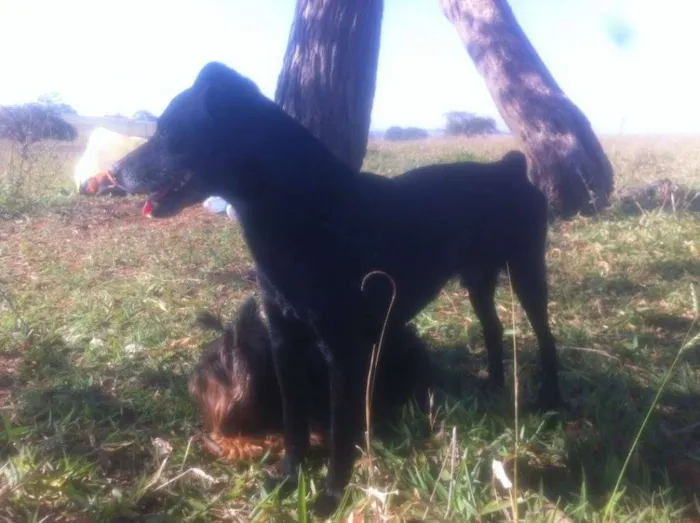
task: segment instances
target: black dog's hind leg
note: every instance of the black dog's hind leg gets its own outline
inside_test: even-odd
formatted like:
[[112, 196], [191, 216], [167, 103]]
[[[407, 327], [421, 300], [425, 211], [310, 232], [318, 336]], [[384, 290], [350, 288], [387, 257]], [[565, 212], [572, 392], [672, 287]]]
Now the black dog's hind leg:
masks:
[[504, 373], [502, 340], [503, 334], [503, 328], [497, 313], [495, 305], [495, 293], [498, 280], [499, 270], [491, 268], [466, 272], [461, 275], [461, 285], [467, 288], [472, 307], [482, 327], [485, 345], [487, 352], [489, 377], [488, 382], [490, 386], [497, 389], [503, 387], [505, 382]]
[[545, 410], [550, 410], [558, 408], [563, 404], [558, 381], [558, 364], [555, 341], [549, 326], [548, 309], [548, 290], [545, 255], [543, 251], [536, 251], [531, 249], [510, 262], [510, 271], [512, 284], [537, 337], [539, 347], [541, 371], [541, 385], [539, 397], [539, 407]]
[[[283, 477], [274, 480], [286, 479], [285, 493], [296, 486], [298, 469], [302, 465], [308, 449], [310, 432], [309, 419], [309, 393], [307, 386], [308, 363], [305, 357], [309, 344], [314, 343], [314, 334], [308, 326], [297, 319], [286, 317], [277, 305], [268, 301], [263, 301], [270, 328], [270, 335], [274, 366], [279, 386], [282, 402], [285, 453], [282, 470]], [[272, 395], [278, 391], [268, 391]]]

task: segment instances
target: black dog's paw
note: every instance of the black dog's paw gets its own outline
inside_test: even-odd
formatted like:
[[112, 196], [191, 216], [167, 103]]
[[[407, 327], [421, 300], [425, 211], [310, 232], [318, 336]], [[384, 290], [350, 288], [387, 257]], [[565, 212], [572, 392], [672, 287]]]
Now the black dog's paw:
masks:
[[489, 376], [485, 381], [483, 385], [483, 389], [486, 394], [500, 394], [504, 391], [505, 387], [505, 382], [502, 377], [498, 378]]
[[287, 475], [270, 473], [265, 480], [265, 489], [268, 491], [272, 491], [279, 487], [279, 491], [278, 491], [280, 498], [288, 497], [291, 493], [295, 491], [297, 487], [297, 477], [291, 474]]
[[548, 418], [545, 423], [545, 429], [552, 429], [558, 422], [563, 420], [566, 413], [570, 411], [570, 405], [562, 399], [559, 394], [540, 394], [539, 398], [534, 410], [540, 414], [549, 414]]
[[315, 501], [313, 502], [311, 510], [313, 515], [323, 519], [327, 519], [333, 515], [339, 506], [342, 499], [342, 493], [331, 491], [324, 489], [317, 497]]
[[501, 379], [490, 377], [480, 376], [476, 384], [478, 392], [484, 399], [499, 398], [504, 393], [505, 387], [504, 381]]
[[537, 404], [537, 410], [542, 413], [545, 413], [549, 411], [565, 411], [569, 410], [569, 405], [566, 403], [558, 392], [552, 393], [545, 391], [540, 393]]

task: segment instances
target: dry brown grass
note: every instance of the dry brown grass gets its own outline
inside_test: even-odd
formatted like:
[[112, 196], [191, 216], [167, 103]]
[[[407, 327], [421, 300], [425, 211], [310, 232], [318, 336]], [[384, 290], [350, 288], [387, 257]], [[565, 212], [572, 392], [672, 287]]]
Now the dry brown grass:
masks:
[[[600, 138], [604, 148], [614, 167], [616, 176], [615, 181], [616, 190], [633, 185], [645, 184], [667, 176], [675, 182], [697, 187], [700, 183], [700, 136], [686, 135], [662, 135], [660, 136], [604, 136]], [[464, 157], [496, 159], [511, 149], [519, 147], [516, 139], [510, 136], [465, 138], [452, 137], [403, 142], [390, 142], [379, 140], [371, 142], [367, 168], [375, 168], [374, 156], [380, 157], [389, 156], [392, 160], [399, 159], [383, 169], [386, 174], [396, 174], [411, 166], [430, 161], [450, 161]], [[387, 167], [392, 171], [387, 173]]]

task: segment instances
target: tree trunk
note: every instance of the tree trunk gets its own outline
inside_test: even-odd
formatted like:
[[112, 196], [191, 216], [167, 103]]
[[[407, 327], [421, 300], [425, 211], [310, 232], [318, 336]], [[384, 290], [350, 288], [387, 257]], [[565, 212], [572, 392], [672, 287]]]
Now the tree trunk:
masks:
[[523, 32], [506, 0], [440, 0], [443, 12], [454, 25], [477, 69], [483, 77], [501, 115], [513, 133], [519, 136], [530, 160], [532, 181], [547, 195], [553, 211], [565, 218], [577, 213], [591, 214], [607, 206], [613, 186], [613, 169], [588, 120], [579, 108], [564, 94]]
[[277, 85], [275, 100], [284, 110], [305, 126], [339, 158], [357, 171], [361, 168], [366, 151], [375, 88], [384, 0], [298, 0], [283, 66]]

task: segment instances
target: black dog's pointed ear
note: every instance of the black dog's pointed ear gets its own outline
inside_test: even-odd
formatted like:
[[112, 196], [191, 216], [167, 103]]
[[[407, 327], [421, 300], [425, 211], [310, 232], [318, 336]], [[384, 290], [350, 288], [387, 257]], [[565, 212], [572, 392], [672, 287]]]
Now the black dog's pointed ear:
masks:
[[204, 66], [195, 79], [193, 87], [219, 87], [228, 92], [234, 97], [260, 96], [260, 90], [255, 82], [233, 69], [219, 62], [210, 62]]
[[208, 86], [215, 85], [225, 85], [229, 88], [232, 88], [240, 92], [246, 92], [251, 94], [255, 94], [259, 93], [259, 88], [252, 80], [244, 76], [235, 70], [219, 62], [209, 62], [201, 69], [194, 82], [195, 87], [204, 85]]
[[195, 86], [205, 83], [206, 84], [221, 81], [222, 78], [230, 77], [233, 70], [220, 62], [213, 61], [206, 64], [199, 72], [194, 82]]
[[234, 70], [219, 62], [210, 62], [204, 66], [198, 75], [194, 83], [193, 88], [203, 88], [205, 92], [205, 105], [209, 115], [216, 115], [218, 111], [230, 104], [237, 104], [251, 101], [262, 96], [257, 85], [253, 81]]

